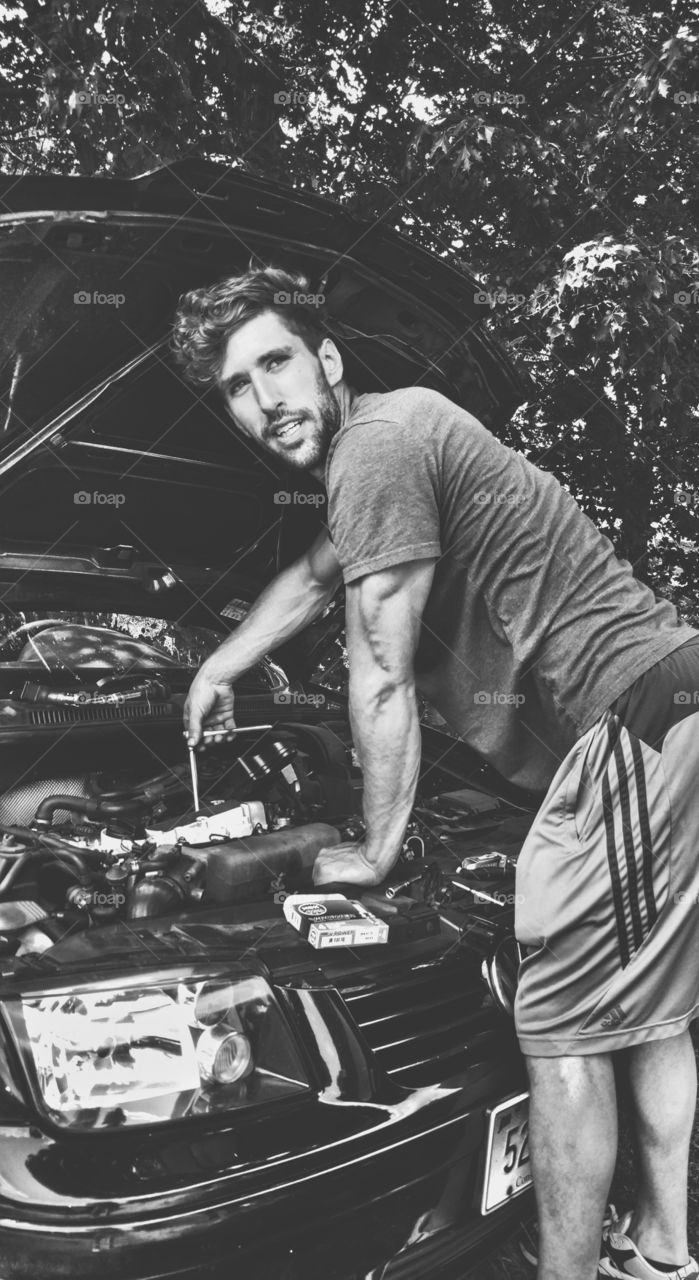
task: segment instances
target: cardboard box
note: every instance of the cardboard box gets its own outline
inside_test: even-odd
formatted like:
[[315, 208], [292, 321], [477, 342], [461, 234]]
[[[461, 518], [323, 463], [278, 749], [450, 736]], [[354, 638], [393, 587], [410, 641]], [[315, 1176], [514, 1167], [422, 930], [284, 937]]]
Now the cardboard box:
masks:
[[372, 914], [359, 902], [348, 899], [341, 894], [309, 895], [291, 895], [284, 900], [283, 909], [286, 918], [309, 942], [316, 949], [344, 946], [356, 946], [381, 944], [388, 942], [388, 924]]

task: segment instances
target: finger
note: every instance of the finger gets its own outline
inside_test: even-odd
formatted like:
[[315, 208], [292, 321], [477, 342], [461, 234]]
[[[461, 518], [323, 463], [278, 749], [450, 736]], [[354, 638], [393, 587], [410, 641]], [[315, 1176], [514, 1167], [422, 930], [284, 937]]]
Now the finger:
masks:
[[219, 716], [207, 721], [207, 727], [211, 730], [216, 730], [222, 733], [231, 733], [237, 731], [237, 726], [233, 716]]
[[204, 740], [209, 744], [213, 743], [219, 745], [224, 742], [231, 742], [237, 731], [237, 727], [232, 717], [229, 716], [225, 718], [221, 717], [207, 721], [207, 727], [209, 731], [209, 736]]
[[206, 723], [205, 731], [202, 735], [202, 745], [205, 746], [217, 745], [226, 740], [226, 733], [222, 725], [215, 721], [208, 719]]

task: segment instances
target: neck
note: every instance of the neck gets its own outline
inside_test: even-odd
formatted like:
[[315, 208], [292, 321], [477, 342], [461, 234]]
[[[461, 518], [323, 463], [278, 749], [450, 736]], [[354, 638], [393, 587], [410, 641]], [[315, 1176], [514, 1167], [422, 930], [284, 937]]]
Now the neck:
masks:
[[340, 428], [345, 425], [350, 413], [355, 396], [353, 389], [343, 380], [338, 385], [335, 391], [335, 395], [339, 406], [341, 415], [340, 424]]
[[[343, 380], [332, 390], [340, 411], [340, 418], [337, 430], [341, 430], [347, 421], [350, 414], [356, 392]], [[325, 480], [325, 467], [326, 457], [318, 465], [309, 469], [311, 474], [323, 485]]]

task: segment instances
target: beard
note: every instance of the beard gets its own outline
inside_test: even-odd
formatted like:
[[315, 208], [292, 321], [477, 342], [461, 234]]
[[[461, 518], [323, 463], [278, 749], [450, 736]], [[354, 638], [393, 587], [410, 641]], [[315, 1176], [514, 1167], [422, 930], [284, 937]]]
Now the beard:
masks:
[[[325, 462], [331, 442], [341, 425], [341, 409], [324, 372], [321, 367], [316, 378], [314, 405], [296, 410], [287, 407], [277, 412], [268, 423], [262, 443], [267, 450], [291, 468], [305, 470], [317, 467]], [[293, 416], [301, 419], [301, 435], [287, 446], [273, 434], [278, 423]]]

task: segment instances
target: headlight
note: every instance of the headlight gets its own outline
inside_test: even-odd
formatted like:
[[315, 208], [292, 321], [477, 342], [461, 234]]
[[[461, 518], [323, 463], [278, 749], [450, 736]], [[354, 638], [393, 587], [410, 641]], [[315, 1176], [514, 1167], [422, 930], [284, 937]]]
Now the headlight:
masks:
[[230, 967], [222, 976], [194, 978], [178, 975], [158, 982], [137, 977], [25, 995], [4, 1005], [38, 1105], [55, 1125], [84, 1130], [142, 1125], [233, 1110], [309, 1091], [309, 1085], [299, 1052], [268, 982], [261, 976]]

